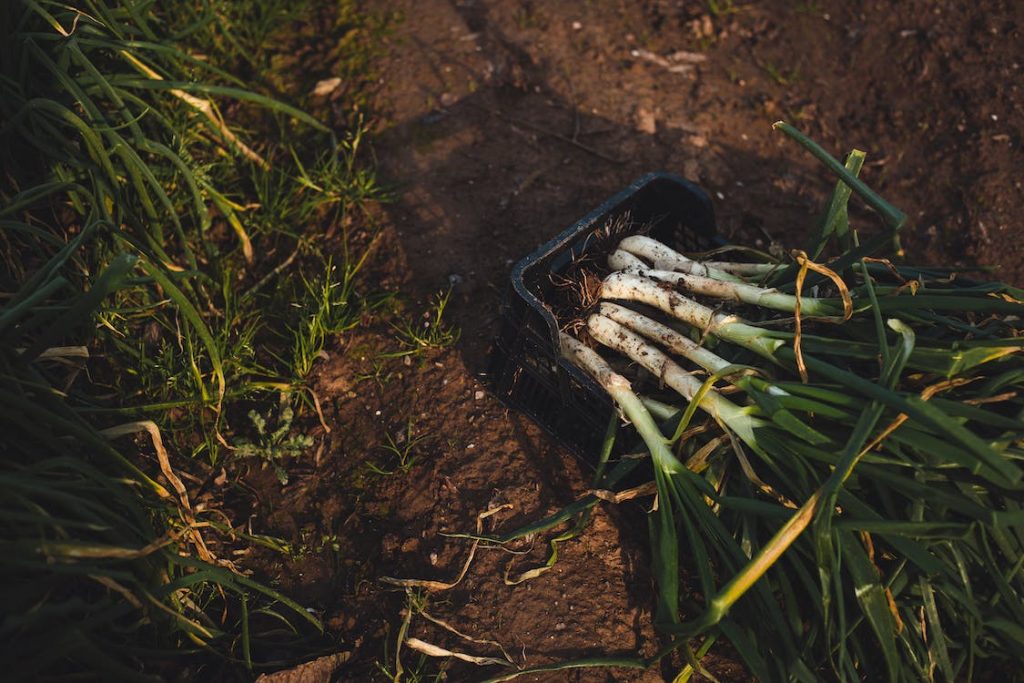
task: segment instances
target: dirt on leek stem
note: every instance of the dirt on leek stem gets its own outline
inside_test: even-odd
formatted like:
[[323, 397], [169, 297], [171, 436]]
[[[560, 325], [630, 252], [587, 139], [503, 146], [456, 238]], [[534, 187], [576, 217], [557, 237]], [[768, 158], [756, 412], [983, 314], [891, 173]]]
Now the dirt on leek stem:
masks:
[[602, 302], [599, 308], [600, 315], [610, 319], [656, 342], [673, 352], [683, 356], [709, 372], [718, 372], [728, 367], [731, 363], [676, 331], [637, 312], [615, 303]]
[[650, 372], [688, 401], [693, 400], [699, 396], [699, 407], [718, 421], [727, 424], [745, 443], [754, 444], [753, 429], [762, 423], [748, 415], [747, 410], [731, 402], [714, 389], [702, 391], [703, 383], [685, 370], [664, 353], [651, 345], [644, 338], [612, 320], [599, 315], [592, 315], [588, 321], [588, 330], [592, 337], [600, 343], [627, 356]]
[[712, 269], [700, 262], [690, 259], [652, 238], [641, 235], [634, 235], [621, 240], [618, 249], [650, 262], [656, 270], [670, 270], [704, 276], [732, 282], [744, 282], [741, 278], [726, 272]]
[[601, 299], [634, 301], [653, 306], [681, 321], [694, 327], [703, 334], [709, 334], [743, 346], [775, 362], [775, 352], [784, 342], [769, 337], [765, 330], [746, 323], [736, 316], [719, 313], [699, 303], [670, 290], [653, 280], [629, 273], [613, 273], [602, 282], [600, 295]]
[[765, 288], [745, 283], [727, 282], [713, 278], [670, 271], [628, 268], [624, 271], [661, 282], [673, 284], [689, 292], [726, 301], [732, 301], [785, 312], [794, 312], [801, 306], [805, 315], [820, 317], [829, 317], [838, 315], [842, 310], [829, 300], [806, 297], [799, 298], [795, 295], [787, 294], [773, 288]]
[[596, 352], [569, 335], [562, 333], [560, 337], [562, 355], [592, 376], [608, 393], [621, 409], [623, 413], [634, 425], [650, 451], [656, 466], [664, 472], [679, 473], [683, 471], [684, 467], [673, 454], [654, 419], [638, 396], [633, 391], [629, 381], [624, 377], [613, 370]]

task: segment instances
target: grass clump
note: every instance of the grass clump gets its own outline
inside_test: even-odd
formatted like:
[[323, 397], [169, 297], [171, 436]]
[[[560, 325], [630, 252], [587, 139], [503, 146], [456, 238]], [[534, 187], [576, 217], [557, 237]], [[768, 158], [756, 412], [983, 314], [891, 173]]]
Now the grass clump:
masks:
[[447, 323], [444, 315], [453, 291], [449, 289], [435, 294], [429, 308], [424, 311], [419, 322], [415, 320], [402, 320], [400, 324], [394, 325], [402, 350], [387, 354], [394, 357], [421, 354], [430, 350], [448, 348], [457, 342], [461, 333], [458, 328]]
[[[215, 2], [175, 3], [19, 0], [0, 5], [0, 153], [5, 171], [0, 180], [0, 228], [5, 264], [0, 275], [0, 401], [5, 437], [0, 448], [0, 542], [11, 560], [3, 565], [2, 649], [13, 680], [75, 675], [105, 679], [187, 674], [219, 680], [229, 669], [260, 670], [285, 664], [295, 643], [304, 642], [306, 656], [323, 630], [314, 614], [249, 578], [220, 552], [238, 538], [216, 512], [194, 507], [178, 471], [186, 453], [214, 462], [227, 452], [264, 457], [276, 466], [307, 448], [312, 439], [292, 432], [317, 403], [306, 381], [329, 336], [351, 328], [372, 304], [355, 281], [371, 240], [352, 234], [372, 227], [362, 205], [383, 196], [371, 170], [360, 160], [364, 123], [351, 109], [327, 116], [339, 134], [301, 106], [312, 85], [301, 79], [275, 84], [277, 31], [313, 11], [306, 3]], [[344, 1], [335, 15], [348, 41], [336, 49], [357, 51], [376, 26]], [[264, 418], [277, 405], [285, 406], [269, 426]], [[247, 424], [241, 406], [254, 406], [252, 424]]]
[[[346, 262], [322, 276], [324, 233], [350, 222], [364, 202], [382, 197], [372, 177], [357, 161], [362, 133], [358, 119], [338, 143], [318, 120], [269, 96], [240, 87], [239, 80], [197, 56], [196, 47], [169, 42], [180, 16], [162, 16], [157, 6], [87, 4], [77, 11], [59, 6], [10, 4], [7, 25], [19, 27], [6, 46], [4, 97], [8, 166], [21, 169], [7, 193], [15, 207], [27, 212], [18, 223], [14, 252], [45, 249], [73, 234], [82, 234], [78, 287], [94, 272], [123, 253], [136, 256], [136, 285], [117, 291], [113, 304], [101, 312], [103, 341], [116, 349], [98, 380], [109, 385], [90, 400], [94, 410], [134, 403], [142, 410], [158, 411], [172, 402], [177, 408], [172, 440], [215, 461], [231, 428], [221, 403], [270, 388], [302, 385], [327, 332], [345, 327], [339, 320], [357, 318], [363, 302], [354, 292], [354, 277], [363, 260], [348, 256], [348, 234], [337, 235], [332, 246], [344, 252]], [[314, 279], [331, 293], [327, 328], [308, 317], [323, 319], [323, 312], [306, 310], [319, 294], [309, 288]], [[245, 142], [227, 121], [238, 120], [274, 133], [257, 144]], [[210, 8], [195, 21], [230, 32], [225, 19]], [[62, 204], [58, 222], [38, 214]], [[15, 264], [15, 277], [27, 275], [28, 264]], [[199, 29], [186, 40], [205, 38]], [[57, 230], [39, 229], [46, 222]]]

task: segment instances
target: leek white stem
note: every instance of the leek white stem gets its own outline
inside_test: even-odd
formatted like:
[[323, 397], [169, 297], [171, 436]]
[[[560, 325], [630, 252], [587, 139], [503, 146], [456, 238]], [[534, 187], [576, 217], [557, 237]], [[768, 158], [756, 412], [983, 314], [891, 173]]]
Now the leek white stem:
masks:
[[[592, 337], [602, 344], [622, 353], [646, 369], [690, 402], [702, 387], [702, 382], [686, 371], [665, 354], [654, 347], [643, 338], [615, 321], [600, 315], [592, 315], [588, 320], [588, 329]], [[700, 400], [699, 407], [717, 420], [726, 424], [747, 443], [754, 442], [752, 430], [762, 422], [749, 416], [746, 409], [740, 407], [723, 397], [715, 389], [709, 389]]]
[[672, 453], [665, 438], [651, 415], [638, 396], [634, 393], [628, 380], [614, 371], [600, 355], [574, 338], [562, 333], [560, 337], [562, 355], [592, 376], [620, 407], [625, 415], [634, 425], [650, 451], [655, 464], [664, 472], [679, 473], [684, 472], [684, 467]]
[[673, 352], [686, 358], [711, 373], [715, 373], [729, 366], [729, 362], [676, 331], [637, 312], [614, 303], [602, 302], [599, 309], [600, 315], [608, 318], [657, 343]]
[[[741, 277], [762, 277], [785, 267], [782, 263], [743, 263], [720, 261], [706, 261], [700, 263], [712, 272], [720, 271]], [[647, 263], [630, 252], [623, 249], [616, 249], [609, 257], [609, 267], [613, 270], [628, 270], [632, 268], [647, 269]]]
[[608, 256], [608, 266], [613, 271], [622, 271], [633, 272], [648, 269], [648, 265], [641, 259], [631, 253], [621, 249], [617, 249]]
[[767, 358], [774, 360], [774, 353], [784, 343], [780, 340], [770, 338], [764, 330], [744, 322], [736, 316], [718, 313], [713, 310], [675, 292], [653, 280], [636, 275], [619, 272], [608, 276], [602, 283], [600, 295], [602, 299], [615, 299], [636, 301], [653, 306], [700, 330], [749, 349]]
[[[640, 260], [627, 254], [633, 261], [616, 255], [622, 252], [619, 250], [609, 257], [609, 265], [616, 264], [622, 266], [615, 269], [678, 285], [689, 291], [711, 297], [748, 304], [791, 313], [796, 310], [796, 296], [783, 293], [773, 288], [763, 288], [752, 284], [736, 282], [729, 282], [709, 277], [666, 270], [649, 269], [634, 262]], [[836, 315], [841, 312], [826, 300], [809, 297], [801, 297], [801, 310], [804, 315], [823, 316]]]
[[654, 239], [640, 235], [632, 235], [621, 240], [618, 249], [649, 261], [656, 270], [669, 270], [705, 276], [732, 282], [744, 282], [741, 278], [727, 272], [708, 267], [704, 264], [690, 259], [675, 251]]

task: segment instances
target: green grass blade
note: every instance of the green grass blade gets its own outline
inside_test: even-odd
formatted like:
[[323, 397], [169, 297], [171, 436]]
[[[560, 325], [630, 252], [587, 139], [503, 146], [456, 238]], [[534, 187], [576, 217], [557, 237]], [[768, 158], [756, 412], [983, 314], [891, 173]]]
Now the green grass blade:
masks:
[[140, 265], [147, 275], [157, 282], [164, 290], [166, 294], [178, 307], [186, 319], [199, 336], [209, 356], [217, 383], [217, 391], [218, 401], [223, 399], [226, 388], [226, 382], [219, 349], [209, 329], [192, 303], [174, 283], [159, 267], [144, 260], [140, 260]]
[[195, 95], [220, 96], [253, 103], [264, 109], [281, 113], [296, 119], [322, 132], [330, 132], [330, 129], [304, 111], [268, 97], [248, 90], [233, 87], [183, 81], [159, 80], [129, 76], [114, 76], [109, 79], [113, 85], [122, 88], [133, 88], [147, 90], [178, 90]]
[[138, 260], [136, 256], [128, 254], [121, 254], [115, 258], [99, 276], [91, 289], [71, 304], [70, 309], [48, 327], [19, 359], [23, 362], [30, 362], [46, 349], [59, 343], [87, 319], [91, 317], [99, 307], [102, 301], [119, 288], [123, 287], [128, 275]]

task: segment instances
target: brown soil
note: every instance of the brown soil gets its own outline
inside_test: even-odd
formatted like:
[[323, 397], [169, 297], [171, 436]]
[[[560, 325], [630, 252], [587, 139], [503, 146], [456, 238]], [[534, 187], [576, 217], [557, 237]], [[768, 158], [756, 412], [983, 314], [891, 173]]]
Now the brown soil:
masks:
[[[381, 68], [376, 155], [396, 198], [378, 217], [386, 230], [375, 277], [399, 284], [412, 310], [424, 310], [431, 295], [454, 284], [449, 320], [463, 330], [456, 346], [403, 359], [380, 356], [399, 347], [386, 325], [343, 339], [320, 368], [316, 388], [333, 431], [318, 458], [292, 468], [290, 484], [281, 488], [269, 473], [250, 473], [245, 479], [260, 495], [251, 512], [253, 531], [281, 536], [303, 550], [286, 562], [268, 550], [250, 563], [292, 595], [321, 612], [346, 661], [334, 675], [342, 680], [384, 679], [377, 662], [393, 669], [394, 644], [406, 604], [406, 594], [380, 582], [382, 576], [450, 580], [458, 574], [471, 543], [444, 533], [472, 531], [478, 513], [508, 503], [485, 523], [487, 530], [509, 530], [560, 508], [586, 489], [585, 469], [524, 417], [508, 410], [487, 392], [486, 357], [511, 265], [636, 177], [653, 170], [670, 170], [700, 183], [714, 195], [720, 230], [735, 243], [797, 247], [832, 185], [826, 173], [800, 149], [769, 128], [773, 120], [788, 119], [838, 155], [854, 146], [869, 152], [863, 178], [912, 217], [903, 244], [919, 262], [996, 265], [1000, 278], [1024, 285], [1018, 225], [1011, 211], [1022, 204], [1024, 93], [1020, 92], [1024, 5], [1011, 2], [955, 3], [717, 2], [731, 9], [712, 16], [706, 3], [658, 0], [573, 3], [539, 0], [382, 0], [366, 3], [369, 11], [401, 12]], [[497, 640], [520, 665], [602, 654], [650, 653], [659, 642], [651, 626], [652, 588], [641, 507], [601, 507], [583, 536], [561, 546], [556, 567], [539, 578], [514, 586], [504, 585], [503, 572], [535, 566], [547, 552], [546, 538], [511, 548], [526, 555], [482, 547], [459, 586], [430, 596], [428, 611], [474, 638]], [[548, 681], [671, 681], [679, 661], [651, 671], [587, 670], [527, 678]], [[417, 617], [408, 634], [450, 649], [481, 655], [498, 654], [494, 646], [467, 642]], [[367, 463], [395, 467], [384, 445], [402, 440], [411, 422], [415, 459], [407, 471], [384, 476], [368, 471]], [[721, 681], [745, 679], [725, 648], [707, 662]], [[449, 667], [448, 680], [478, 680], [493, 670], [456, 662]], [[861, 209], [853, 214], [865, 228], [876, 220]], [[406, 648], [402, 662], [413, 669], [419, 657]]]

